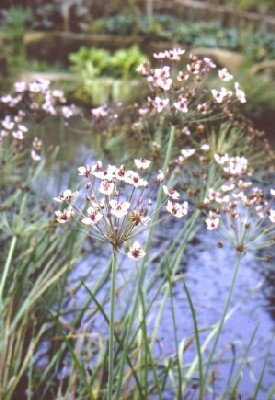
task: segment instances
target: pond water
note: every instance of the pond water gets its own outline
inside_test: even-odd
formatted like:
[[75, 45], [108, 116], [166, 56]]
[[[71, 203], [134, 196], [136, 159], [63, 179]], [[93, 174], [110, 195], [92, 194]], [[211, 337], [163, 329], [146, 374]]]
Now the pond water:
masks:
[[[269, 265], [258, 258], [262, 254], [246, 254], [242, 261], [236, 285], [234, 289], [231, 306], [237, 308], [225, 326], [219, 344], [219, 360], [215, 366], [218, 373], [216, 385], [217, 393], [221, 393], [230, 371], [234, 367], [233, 372], [237, 370], [239, 364], [232, 361], [243, 355], [256, 327], [257, 331], [247, 359], [245, 371], [239, 390], [246, 400], [253, 392], [254, 385], [253, 380], [259, 378], [275, 325], [275, 276], [274, 265], [275, 253], [274, 248], [268, 253], [272, 253], [272, 261]], [[208, 232], [204, 229], [199, 229], [195, 238], [188, 246], [185, 257], [181, 264], [179, 272], [183, 273], [197, 312], [198, 326], [204, 327], [217, 322], [221, 316], [232, 276], [235, 259], [234, 252], [228, 247], [219, 249], [216, 244], [218, 239], [215, 233]], [[40, 132], [46, 145], [47, 154], [52, 146], [61, 145], [59, 161], [55, 163], [52, 169], [47, 171], [47, 190], [50, 195], [55, 196], [67, 187], [72, 176], [77, 177], [77, 167], [96, 159], [106, 159], [110, 153], [110, 148], [101, 146], [100, 140], [91, 131], [83, 133], [76, 122], [73, 128], [63, 130], [60, 134], [60, 126], [52, 122], [46, 126], [40, 126]], [[109, 249], [90, 242], [86, 244], [87, 252], [70, 276], [71, 286], [85, 275], [90, 274], [87, 284], [92, 284], [101, 277], [100, 264], [105, 263], [110, 254]], [[193, 328], [190, 310], [183, 287], [183, 283], [180, 278], [173, 286], [175, 298], [175, 312], [177, 323], [179, 340], [192, 336]], [[174, 345], [171, 315], [171, 305], [169, 300], [165, 307], [156, 352], [167, 357], [175, 351]], [[257, 396], [258, 400], [266, 400], [267, 392], [275, 381], [275, 348], [273, 347], [269, 356], [263, 380], [263, 388]], [[152, 264], [152, 268], [156, 267], [169, 230], [169, 236], [173, 237], [177, 231], [177, 222], [172, 222], [167, 227], [158, 230], [151, 256], [156, 255], [156, 261]], [[128, 271], [121, 269], [118, 276], [119, 290], [128, 296], [132, 289], [124, 285]], [[68, 306], [81, 305], [85, 299], [85, 291], [79, 290]], [[152, 322], [160, 304], [161, 297], [157, 297], [152, 308], [148, 328], [153, 330]], [[185, 353], [185, 363], [191, 362], [194, 357], [194, 349]], [[118, 305], [118, 311], [123, 312], [124, 304]], [[104, 291], [98, 295], [104, 299]], [[137, 272], [132, 268], [132, 275]], [[100, 326], [101, 320], [95, 323]], [[112, 155], [116, 152], [111, 149]], [[117, 163], [122, 161], [118, 158]]]

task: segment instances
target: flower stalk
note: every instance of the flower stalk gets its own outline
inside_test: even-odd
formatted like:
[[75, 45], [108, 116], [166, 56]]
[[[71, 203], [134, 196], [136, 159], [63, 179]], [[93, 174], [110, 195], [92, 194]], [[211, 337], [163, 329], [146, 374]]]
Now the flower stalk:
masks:
[[108, 377], [107, 396], [107, 400], [111, 400], [113, 391], [113, 381], [114, 359], [114, 352], [115, 322], [115, 287], [116, 279], [117, 257], [117, 250], [113, 247], [112, 257], [111, 278], [110, 304], [109, 332], [109, 340], [108, 363]]

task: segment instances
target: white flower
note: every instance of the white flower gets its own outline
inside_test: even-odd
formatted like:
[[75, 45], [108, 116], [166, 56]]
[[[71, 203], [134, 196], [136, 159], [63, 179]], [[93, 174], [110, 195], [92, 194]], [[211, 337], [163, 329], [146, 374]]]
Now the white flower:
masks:
[[186, 202], [182, 203], [184, 204], [174, 203], [169, 200], [168, 199], [167, 206], [167, 211], [172, 215], [178, 218], [181, 218], [187, 214], [188, 210], [188, 203]]
[[206, 218], [207, 229], [210, 230], [214, 230], [218, 228], [219, 222], [219, 215], [211, 211], [209, 211], [209, 214], [207, 220]]
[[163, 185], [163, 190], [166, 195], [170, 197], [174, 200], [178, 200], [180, 196], [180, 194], [174, 189], [173, 188], [169, 189], [168, 189], [166, 185]]
[[201, 146], [201, 150], [206, 151], [210, 150], [209, 149], [209, 145], [208, 144], [204, 144]]
[[61, 223], [62, 224], [66, 222], [72, 218], [73, 218], [75, 214], [74, 210], [70, 207], [68, 209], [63, 211], [64, 212], [58, 211], [60, 210], [55, 211], [56, 218], [57, 222]]
[[275, 196], [275, 189], [270, 188], [272, 189], [270, 189], [270, 194], [271, 196]]
[[270, 214], [269, 218], [272, 223], [275, 223], [275, 209], [270, 209]]
[[31, 151], [31, 157], [33, 161], [37, 162], [41, 160], [41, 156], [38, 154], [36, 152], [33, 148]]
[[214, 154], [214, 158], [217, 163], [221, 165], [222, 165], [228, 162], [229, 161], [229, 157], [227, 153], [223, 154], [216, 154], [218, 153]]
[[87, 177], [91, 175], [94, 169], [92, 169], [94, 168], [88, 165], [84, 166], [86, 167], [82, 166], [78, 168], [78, 172], [80, 176], [84, 176]]
[[190, 157], [195, 153], [195, 149], [182, 149], [181, 152], [182, 156], [183, 154], [184, 159], [186, 159]]
[[142, 258], [146, 255], [146, 252], [143, 250], [138, 241], [135, 241], [131, 247], [129, 249], [127, 253], [128, 257], [132, 258], [133, 259], [138, 260]]
[[162, 183], [164, 180], [164, 174], [160, 169], [157, 176], [157, 178], [156, 178], [158, 183]]
[[226, 68], [224, 68], [218, 71], [219, 78], [223, 81], [230, 81], [234, 78], [233, 77], [228, 71]]
[[83, 218], [82, 218], [81, 222], [86, 225], [96, 225], [103, 217], [102, 213], [100, 212], [98, 207], [96, 207], [92, 206], [88, 208], [87, 213], [87, 217]]
[[115, 200], [110, 200], [111, 211], [109, 212], [112, 214], [117, 218], [120, 218], [126, 215], [130, 206], [130, 203], [128, 202], [119, 202]]
[[56, 201], [61, 203], [61, 202], [65, 201], [69, 202], [71, 201], [73, 197], [77, 196], [79, 193], [78, 191], [74, 192], [73, 193], [70, 189], [66, 189], [65, 191], [61, 193], [61, 194], [57, 197], [52, 198]]
[[224, 192], [227, 192], [233, 190], [235, 186], [232, 182], [231, 184], [224, 184], [221, 186], [221, 190]]
[[222, 103], [222, 102], [227, 96], [229, 97], [231, 96], [231, 92], [226, 89], [227, 88], [222, 87], [220, 91], [216, 90], [217, 89], [212, 89], [211, 92], [213, 96], [217, 103]]
[[98, 178], [103, 180], [107, 180], [111, 181], [116, 175], [117, 171], [117, 167], [116, 167], [112, 165], [107, 165], [109, 166], [105, 169], [103, 169], [102, 164], [99, 164], [98, 166], [98, 162], [97, 162], [94, 168], [97, 170], [93, 172], [93, 175]]
[[125, 181], [126, 183], [134, 185], [136, 187], [143, 186], [141, 187], [146, 187], [148, 186], [148, 182], [140, 177], [138, 173], [133, 171], [128, 171], [126, 174]]
[[98, 189], [100, 193], [104, 194], [105, 195], [112, 195], [114, 191], [115, 187], [115, 185], [114, 183], [107, 180], [103, 180], [100, 185], [99, 189]]
[[190, 136], [191, 132], [189, 128], [186, 126], [183, 127], [181, 132], [185, 135]]
[[150, 163], [150, 161], [143, 158], [139, 159], [135, 159], [134, 161], [138, 169], [147, 169], [149, 167]]

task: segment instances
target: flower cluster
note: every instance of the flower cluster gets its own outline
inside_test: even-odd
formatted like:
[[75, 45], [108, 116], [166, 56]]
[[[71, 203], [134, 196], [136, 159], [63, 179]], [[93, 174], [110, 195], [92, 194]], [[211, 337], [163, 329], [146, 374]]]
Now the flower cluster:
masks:
[[67, 101], [62, 90], [52, 90], [50, 86], [50, 81], [42, 79], [39, 80], [28, 82], [14, 82], [14, 93], [6, 95], [0, 97], [0, 102], [4, 108], [4, 106], [9, 108], [9, 110], [16, 110], [18, 109], [25, 114], [30, 113], [37, 115], [40, 117], [48, 115], [62, 115], [67, 118], [73, 115], [79, 114], [79, 109], [73, 105], [66, 105]]
[[[163, 191], [166, 196], [162, 206], [166, 205], [166, 211], [164, 215], [158, 218], [153, 218], [160, 209], [151, 211], [152, 205], [151, 196], [155, 189], [161, 185], [163, 180], [163, 173], [159, 172], [151, 188], [149, 181], [141, 175], [149, 167], [150, 161], [142, 158], [135, 160], [136, 170], [129, 170], [122, 165], [118, 167], [111, 165], [104, 166], [102, 162], [98, 160], [95, 164], [78, 167], [78, 172], [85, 180], [85, 195], [86, 205], [84, 211], [78, 206], [75, 200], [80, 196], [80, 192], [72, 192], [69, 188], [54, 199], [59, 202], [64, 202], [68, 203], [68, 208], [55, 213], [57, 221], [62, 224], [68, 221], [76, 221], [78, 227], [94, 238], [111, 243], [116, 250], [120, 250], [121, 245], [142, 232], [171, 216], [178, 218], [184, 217], [188, 211], [188, 202], [178, 202], [180, 195], [175, 189], [163, 185]], [[137, 241], [129, 249], [127, 253], [129, 257], [137, 260], [146, 254]]]
[[[193, 118], [195, 113], [198, 118], [214, 114], [229, 115], [229, 103], [236, 101], [243, 103], [246, 101], [245, 94], [242, 90], [238, 82], [234, 82], [235, 91], [222, 87], [218, 89], [213, 89], [209, 92], [202, 84], [205, 79], [211, 72], [217, 68], [214, 62], [210, 59], [206, 57], [200, 58], [191, 54], [187, 58], [184, 67], [179, 70], [172, 67], [181, 60], [180, 68], [182, 65], [182, 60], [185, 50], [177, 46], [171, 50], [167, 50], [154, 55], [154, 58], [160, 60], [163, 64], [163, 60], [167, 60], [173, 66], [167, 65], [163, 65], [159, 68], [151, 68], [147, 62], [138, 67], [138, 71], [142, 76], [146, 77], [153, 94], [149, 99], [149, 105], [154, 112], [159, 113], [164, 113], [168, 116], [179, 117], [183, 114], [186, 121], [186, 114], [190, 113]], [[218, 78], [223, 82], [229, 82], [234, 78], [226, 68], [218, 70]]]
[[[250, 183], [240, 181], [238, 187], [230, 193], [222, 203], [221, 210], [217, 212], [210, 210], [206, 219], [207, 230], [212, 230], [217, 229], [220, 225], [223, 237], [230, 241], [238, 252], [244, 252], [269, 246], [274, 243], [275, 235], [275, 210], [272, 205], [274, 194], [275, 194], [273, 189], [270, 190], [271, 200], [267, 200], [268, 196], [258, 187], [252, 187]], [[219, 194], [215, 193], [215, 201], [218, 201]]]
[[23, 140], [24, 136], [24, 135], [28, 130], [26, 126], [22, 124], [23, 120], [23, 116], [19, 114], [14, 116], [10, 115], [5, 116], [3, 120], [1, 121], [0, 122], [0, 140], [6, 137], [10, 136], [14, 139], [21, 140]]

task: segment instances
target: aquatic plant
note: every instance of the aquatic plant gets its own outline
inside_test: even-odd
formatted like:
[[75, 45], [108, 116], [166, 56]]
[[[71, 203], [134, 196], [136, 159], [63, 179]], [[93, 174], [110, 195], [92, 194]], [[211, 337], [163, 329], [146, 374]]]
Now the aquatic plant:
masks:
[[[0, 301], [2, 329], [0, 327], [0, 361], [1, 397], [8, 400], [24, 390], [28, 399], [102, 399], [196, 398], [203, 400], [217, 395], [214, 363], [225, 323], [238, 307], [230, 308], [232, 296], [242, 260], [246, 253], [270, 246], [274, 243], [275, 212], [274, 207], [274, 188], [268, 193], [253, 182], [258, 167], [263, 165], [264, 149], [257, 149], [262, 141], [260, 133], [233, 119], [234, 106], [246, 100], [245, 93], [226, 69], [216, 71], [220, 84], [210, 90], [206, 89], [205, 82], [217, 69], [211, 59], [186, 56], [183, 49], [178, 47], [154, 55], [159, 67], [153, 68], [148, 64], [140, 65], [139, 70], [146, 79], [151, 91], [147, 104], [135, 108], [136, 113], [125, 119], [142, 132], [151, 129], [148, 149], [135, 147], [127, 156], [128, 137], [120, 133], [118, 140], [110, 133], [111, 143], [118, 143], [120, 161], [117, 166], [110, 162], [86, 162], [77, 169], [81, 184], [71, 183], [54, 199], [62, 207], [55, 213], [47, 198], [43, 199], [38, 195], [39, 177], [45, 166], [42, 141], [38, 135], [31, 141], [27, 154], [24, 139], [28, 137], [30, 119], [39, 124], [46, 117], [61, 115], [66, 118], [78, 111], [68, 105], [62, 92], [51, 90], [47, 82], [16, 83], [14, 95], [0, 97], [4, 114], [0, 128], [1, 196], [0, 240], [3, 251], [0, 256], [4, 267], [0, 276]], [[199, 327], [197, 312], [182, 265], [187, 246], [202, 226], [214, 236], [219, 248], [230, 243], [236, 258], [229, 289], [219, 322], [205, 327]], [[93, 127], [102, 132], [100, 144], [104, 147], [109, 128], [120, 122], [119, 106], [112, 108], [105, 104], [91, 111]], [[79, 257], [83, 238], [87, 238], [85, 244], [92, 255], [88, 273], [68, 284], [67, 275]], [[174, 291], [180, 287], [186, 299], [184, 311], [192, 318], [193, 330], [189, 335], [178, 329]], [[235, 375], [230, 374], [226, 387], [222, 388], [225, 397], [236, 398], [241, 377], [255, 334], [253, 332]], [[171, 347], [163, 349], [161, 339], [163, 313], [170, 309]], [[260, 388], [267, 357], [260, 375], [252, 390], [255, 399]], [[79, 289], [89, 297], [79, 306], [76, 295]], [[149, 158], [153, 145], [157, 155]]]

